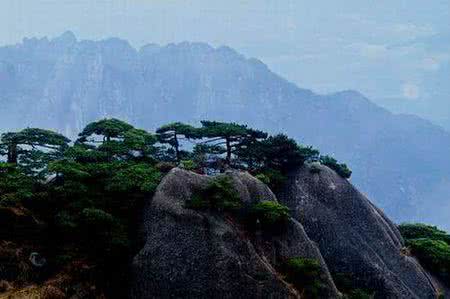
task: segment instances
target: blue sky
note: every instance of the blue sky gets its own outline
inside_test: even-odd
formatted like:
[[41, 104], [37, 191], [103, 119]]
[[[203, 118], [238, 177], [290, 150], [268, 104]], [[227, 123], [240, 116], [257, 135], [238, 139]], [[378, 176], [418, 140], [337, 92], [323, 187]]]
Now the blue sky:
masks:
[[273, 70], [302, 87], [325, 93], [348, 89], [357, 89], [372, 99], [397, 111], [415, 113], [450, 127], [450, 1], [429, 0], [389, 1], [381, 0], [373, 1], [353, 0], [337, 1], [265, 0], [231, 1], [131, 0], [76, 0], [2, 0], [0, 4], [0, 45], [19, 42], [25, 36], [56, 36], [67, 30], [72, 30], [80, 39], [99, 39], [114, 36], [129, 40], [136, 48], [149, 42], [162, 44], [185, 41], [201, 41], [216, 45], [227, 45], [248, 56], [259, 58]]

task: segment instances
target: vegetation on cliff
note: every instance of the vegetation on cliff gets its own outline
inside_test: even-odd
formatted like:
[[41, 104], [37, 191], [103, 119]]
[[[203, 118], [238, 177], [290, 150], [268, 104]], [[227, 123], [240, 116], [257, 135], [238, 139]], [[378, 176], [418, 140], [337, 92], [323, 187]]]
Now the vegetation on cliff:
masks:
[[[203, 174], [217, 174], [231, 168], [247, 171], [275, 190], [281, 186], [291, 171], [306, 163], [311, 163], [310, 172], [316, 174], [323, 170], [319, 164], [327, 166], [344, 178], [350, 178], [351, 169], [329, 156], [321, 156], [317, 149], [297, 144], [293, 139], [281, 134], [270, 136], [266, 133], [239, 124], [204, 121], [197, 127], [181, 123], [172, 123], [161, 127], [154, 133], [139, 129], [118, 119], [104, 119], [87, 125], [74, 142], [60, 134], [47, 130], [32, 128], [1, 134], [0, 155], [4, 157], [0, 165], [0, 209], [11, 219], [26, 216], [29, 222], [7, 225], [9, 233], [1, 237], [12, 253], [21, 246], [39, 258], [45, 265], [45, 272], [40, 269], [33, 275], [20, 274], [27, 279], [14, 280], [14, 275], [10, 276], [11, 283], [3, 281], [3, 285], [18, 287], [27, 283], [43, 281], [66, 269], [76, 269], [82, 263], [85, 270], [82, 277], [89, 277], [98, 288], [92, 290], [96, 295], [106, 293], [110, 297], [125, 297], [129, 260], [141, 245], [137, 227], [141, 220], [139, 214], [145, 199], [152, 196], [165, 173], [175, 166]], [[432, 226], [404, 224], [399, 227], [409, 249], [427, 268], [448, 283], [450, 267], [450, 235]], [[201, 190], [197, 190], [187, 207], [217, 212], [233, 212], [243, 207], [229, 177], [219, 175]], [[276, 202], [260, 200], [246, 211], [247, 220], [263, 228], [282, 228], [291, 211], [285, 206]], [[287, 260], [284, 269], [288, 280], [313, 296], [321, 287], [315, 279], [316, 261], [304, 259]], [[65, 295], [74, 293], [68, 288]], [[343, 290], [350, 294], [355, 290]]]
[[[246, 170], [262, 179], [266, 183], [275, 188], [281, 184], [290, 171], [308, 161], [320, 161], [319, 152], [311, 147], [301, 146], [285, 135], [270, 136], [264, 132], [252, 129], [240, 124], [205, 121], [198, 127], [180, 123], [172, 123], [161, 127], [153, 133], [138, 129], [127, 123], [117, 119], [104, 119], [88, 124], [74, 142], [56, 132], [35, 128], [27, 128], [18, 132], [9, 132], [2, 134], [0, 144], [0, 155], [4, 156], [4, 162], [0, 162], [0, 207], [7, 209], [24, 209], [45, 225], [40, 247], [46, 255], [46, 272], [39, 279], [48, 277], [75, 262], [86, 259], [95, 269], [96, 283], [116, 296], [124, 295], [115, 289], [119, 282], [126, 281], [126, 268], [139, 240], [136, 235], [140, 209], [144, 199], [152, 196], [165, 172], [176, 166], [200, 173], [218, 173], [230, 168]], [[241, 205], [228, 180], [219, 176], [205, 190], [200, 190], [190, 205], [196, 208], [206, 208], [218, 211], [237, 209]], [[268, 206], [266, 202], [252, 208], [261, 220], [273, 224], [287, 217], [288, 210], [282, 206]], [[193, 149], [188, 151], [184, 147]]]
[[437, 227], [419, 223], [413, 224], [409, 224], [405, 223], [400, 225], [399, 228], [405, 240], [406, 244], [412, 255], [416, 256], [423, 265], [431, 272], [440, 277], [443, 282], [450, 286], [450, 234], [438, 229]]

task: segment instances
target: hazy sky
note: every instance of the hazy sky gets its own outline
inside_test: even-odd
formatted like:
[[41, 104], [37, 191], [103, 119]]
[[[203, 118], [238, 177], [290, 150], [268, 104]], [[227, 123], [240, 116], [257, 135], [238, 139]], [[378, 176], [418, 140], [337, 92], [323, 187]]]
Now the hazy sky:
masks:
[[401, 101], [422, 110], [422, 115], [445, 121], [450, 115], [450, 0], [410, 0], [406, 1], [386, 0], [303, 1], [297, 0], [200, 1], [164, 0], [77, 0], [0, 0], [0, 45], [19, 42], [25, 36], [56, 36], [67, 30], [72, 30], [80, 39], [100, 39], [113, 36], [127, 39], [136, 47], [152, 42], [162, 44], [185, 41], [203, 41], [216, 45], [228, 45], [248, 56], [259, 58], [273, 70], [302, 87], [324, 93], [347, 89], [356, 89], [376, 100]]

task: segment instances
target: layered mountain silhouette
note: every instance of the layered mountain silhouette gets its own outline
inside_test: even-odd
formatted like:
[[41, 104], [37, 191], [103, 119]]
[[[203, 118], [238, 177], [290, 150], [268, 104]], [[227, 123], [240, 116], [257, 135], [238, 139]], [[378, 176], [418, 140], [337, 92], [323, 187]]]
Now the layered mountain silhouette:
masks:
[[303, 144], [310, 144], [348, 164], [354, 171], [352, 181], [392, 218], [397, 221], [424, 221], [450, 227], [450, 222], [447, 216], [450, 212], [450, 134], [439, 127], [414, 116], [393, 114], [375, 105], [357, 91], [346, 91], [328, 95], [318, 95], [309, 90], [300, 88], [272, 72], [259, 60], [246, 58], [228, 47], [214, 48], [206, 44], [185, 42], [163, 46], [151, 44], [136, 50], [126, 41], [114, 38], [100, 41], [78, 41], [70, 31], [54, 39], [25, 39], [19, 44], [0, 48], [0, 127], [4, 132], [29, 126], [55, 129], [73, 138], [88, 122], [105, 117], [118, 117], [142, 128], [154, 129], [160, 125], [174, 120], [194, 123], [206, 119], [241, 122], [274, 133], [282, 132], [294, 137]]

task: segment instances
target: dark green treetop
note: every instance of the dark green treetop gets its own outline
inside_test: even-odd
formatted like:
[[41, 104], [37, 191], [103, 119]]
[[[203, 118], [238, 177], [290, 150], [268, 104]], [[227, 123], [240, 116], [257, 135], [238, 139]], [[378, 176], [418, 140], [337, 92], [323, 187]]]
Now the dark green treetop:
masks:
[[178, 163], [182, 157], [182, 151], [180, 151], [180, 146], [181, 148], [180, 141], [182, 139], [196, 139], [201, 137], [199, 134], [199, 130], [190, 125], [179, 122], [173, 122], [175, 123], [170, 123], [159, 128], [155, 131], [158, 135], [158, 141], [164, 144], [168, 144], [174, 149], [175, 153], [175, 158]]
[[261, 158], [265, 168], [276, 169], [284, 173], [301, 165], [308, 160], [314, 159], [319, 156], [319, 151], [310, 147], [303, 147], [298, 145], [296, 141], [283, 134], [277, 134], [279, 135], [271, 136], [261, 142], [261, 146], [259, 148], [260, 153], [256, 156]]
[[0, 155], [7, 155], [7, 163], [19, 164], [23, 167], [30, 173], [37, 170], [42, 170], [48, 162], [61, 156], [62, 154], [68, 147], [70, 140], [62, 135], [53, 131], [36, 128], [27, 128], [18, 132], [10, 132], [2, 134], [0, 145]]
[[334, 170], [337, 174], [346, 179], [350, 178], [352, 173], [352, 172], [345, 163], [340, 163], [335, 159], [332, 157], [326, 155], [324, 156], [320, 156], [320, 163]]
[[[158, 141], [154, 135], [144, 130], [134, 128], [132, 125], [120, 120], [112, 118], [113, 119], [105, 119], [88, 124], [83, 131], [79, 134], [79, 138], [76, 143], [78, 154], [91, 158], [100, 158], [101, 155], [95, 154], [94, 148], [101, 153], [105, 153], [108, 161], [115, 157], [131, 156], [143, 158], [155, 152], [154, 144]], [[101, 140], [95, 139], [99, 136]]]
[[268, 134], [262, 131], [256, 130], [249, 128], [245, 125], [241, 125], [234, 123], [230, 123], [211, 121], [201, 121], [202, 127], [200, 130], [202, 138], [210, 138], [203, 143], [212, 144], [217, 149], [218, 146], [222, 147], [223, 151], [226, 155], [226, 162], [229, 166], [231, 162], [232, 154], [236, 152], [240, 147], [247, 146], [257, 141], [267, 138]]
[[0, 206], [14, 206], [20, 203], [23, 198], [30, 197], [32, 194], [33, 179], [25, 174], [20, 170], [13, 164], [5, 163], [0, 161]]
[[141, 156], [145, 156], [154, 153], [155, 151], [154, 145], [157, 141], [157, 137], [154, 135], [146, 131], [141, 129], [137, 129], [133, 128], [125, 133], [123, 137], [123, 142], [126, 149], [138, 152]]
[[[109, 141], [114, 138], [121, 138], [125, 132], [129, 131], [129, 130], [133, 129], [133, 126], [123, 121], [113, 118], [109, 119], [103, 119], [99, 121], [93, 122], [87, 125], [79, 135], [79, 141], [82, 142], [90, 141], [86, 139], [95, 135], [102, 136], [104, 141]], [[92, 139], [91, 142], [95, 142]]]

